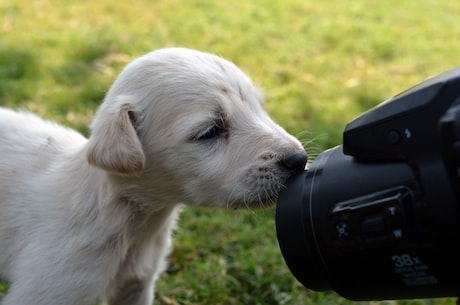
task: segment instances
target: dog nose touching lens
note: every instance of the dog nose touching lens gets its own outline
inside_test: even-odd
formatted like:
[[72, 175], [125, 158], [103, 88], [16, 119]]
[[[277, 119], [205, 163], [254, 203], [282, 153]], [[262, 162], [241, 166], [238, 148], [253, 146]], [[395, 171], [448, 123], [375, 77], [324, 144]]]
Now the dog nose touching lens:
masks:
[[459, 217], [460, 169], [460, 67], [428, 79], [391, 98], [348, 123], [343, 134], [343, 144], [324, 151], [311, 164], [309, 168], [291, 177], [279, 197], [276, 212], [276, 225], [278, 241], [284, 260], [292, 273], [305, 287], [317, 291], [333, 290], [347, 299], [364, 300], [452, 297], [460, 295], [460, 250], [458, 246], [460, 235]]

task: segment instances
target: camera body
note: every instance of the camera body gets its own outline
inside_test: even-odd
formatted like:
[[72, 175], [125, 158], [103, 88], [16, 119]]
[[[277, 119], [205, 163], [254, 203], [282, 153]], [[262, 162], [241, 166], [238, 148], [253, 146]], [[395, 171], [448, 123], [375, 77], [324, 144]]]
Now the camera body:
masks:
[[457, 246], [460, 236], [460, 68], [457, 68], [429, 79], [393, 97], [348, 123], [343, 134], [343, 145], [332, 148], [320, 154], [307, 169], [290, 178], [279, 197], [276, 212], [276, 226], [279, 245], [285, 261], [293, 275], [307, 288], [317, 291], [333, 290], [343, 297], [352, 300], [369, 300], [448, 297], [460, 295], [460, 251]]

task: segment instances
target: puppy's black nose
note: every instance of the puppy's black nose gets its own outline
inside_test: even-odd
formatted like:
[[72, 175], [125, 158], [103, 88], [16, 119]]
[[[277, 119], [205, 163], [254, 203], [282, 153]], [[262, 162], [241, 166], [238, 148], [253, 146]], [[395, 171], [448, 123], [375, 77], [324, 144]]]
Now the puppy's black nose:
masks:
[[300, 152], [290, 153], [284, 156], [284, 158], [280, 160], [280, 164], [286, 168], [286, 169], [293, 170], [301, 170], [305, 169], [305, 166], [308, 159], [308, 154], [304, 151], [298, 151]]

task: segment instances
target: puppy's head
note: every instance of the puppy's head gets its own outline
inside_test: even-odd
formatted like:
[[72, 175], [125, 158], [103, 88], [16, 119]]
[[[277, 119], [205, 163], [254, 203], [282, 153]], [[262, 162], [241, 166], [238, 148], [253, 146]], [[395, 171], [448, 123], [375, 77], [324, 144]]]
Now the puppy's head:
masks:
[[183, 48], [170, 48], [152, 52], [133, 61], [120, 74], [110, 89], [92, 124], [92, 134], [89, 140], [87, 154], [89, 163], [110, 172], [134, 180], [154, 197], [168, 201], [204, 205], [231, 207], [259, 207], [273, 202], [285, 181], [294, 172], [304, 168], [307, 156], [300, 142], [271, 120], [264, 109], [263, 96], [244, 73], [230, 62], [217, 56]]

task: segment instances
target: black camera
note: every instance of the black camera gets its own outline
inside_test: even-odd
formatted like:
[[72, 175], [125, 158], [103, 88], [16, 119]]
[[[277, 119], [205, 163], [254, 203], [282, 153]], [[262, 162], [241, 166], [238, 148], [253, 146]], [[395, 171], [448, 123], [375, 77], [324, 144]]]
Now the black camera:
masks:
[[291, 272], [305, 287], [317, 291], [333, 290], [343, 297], [352, 300], [371, 300], [452, 297], [460, 295], [460, 208], [460, 67], [429, 79], [389, 99], [348, 123], [343, 134], [343, 144], [322, 152], [306, 169], [290, 179], [279, 197], [276, 209], [276, 226], [279, 245], [285, 261]]

